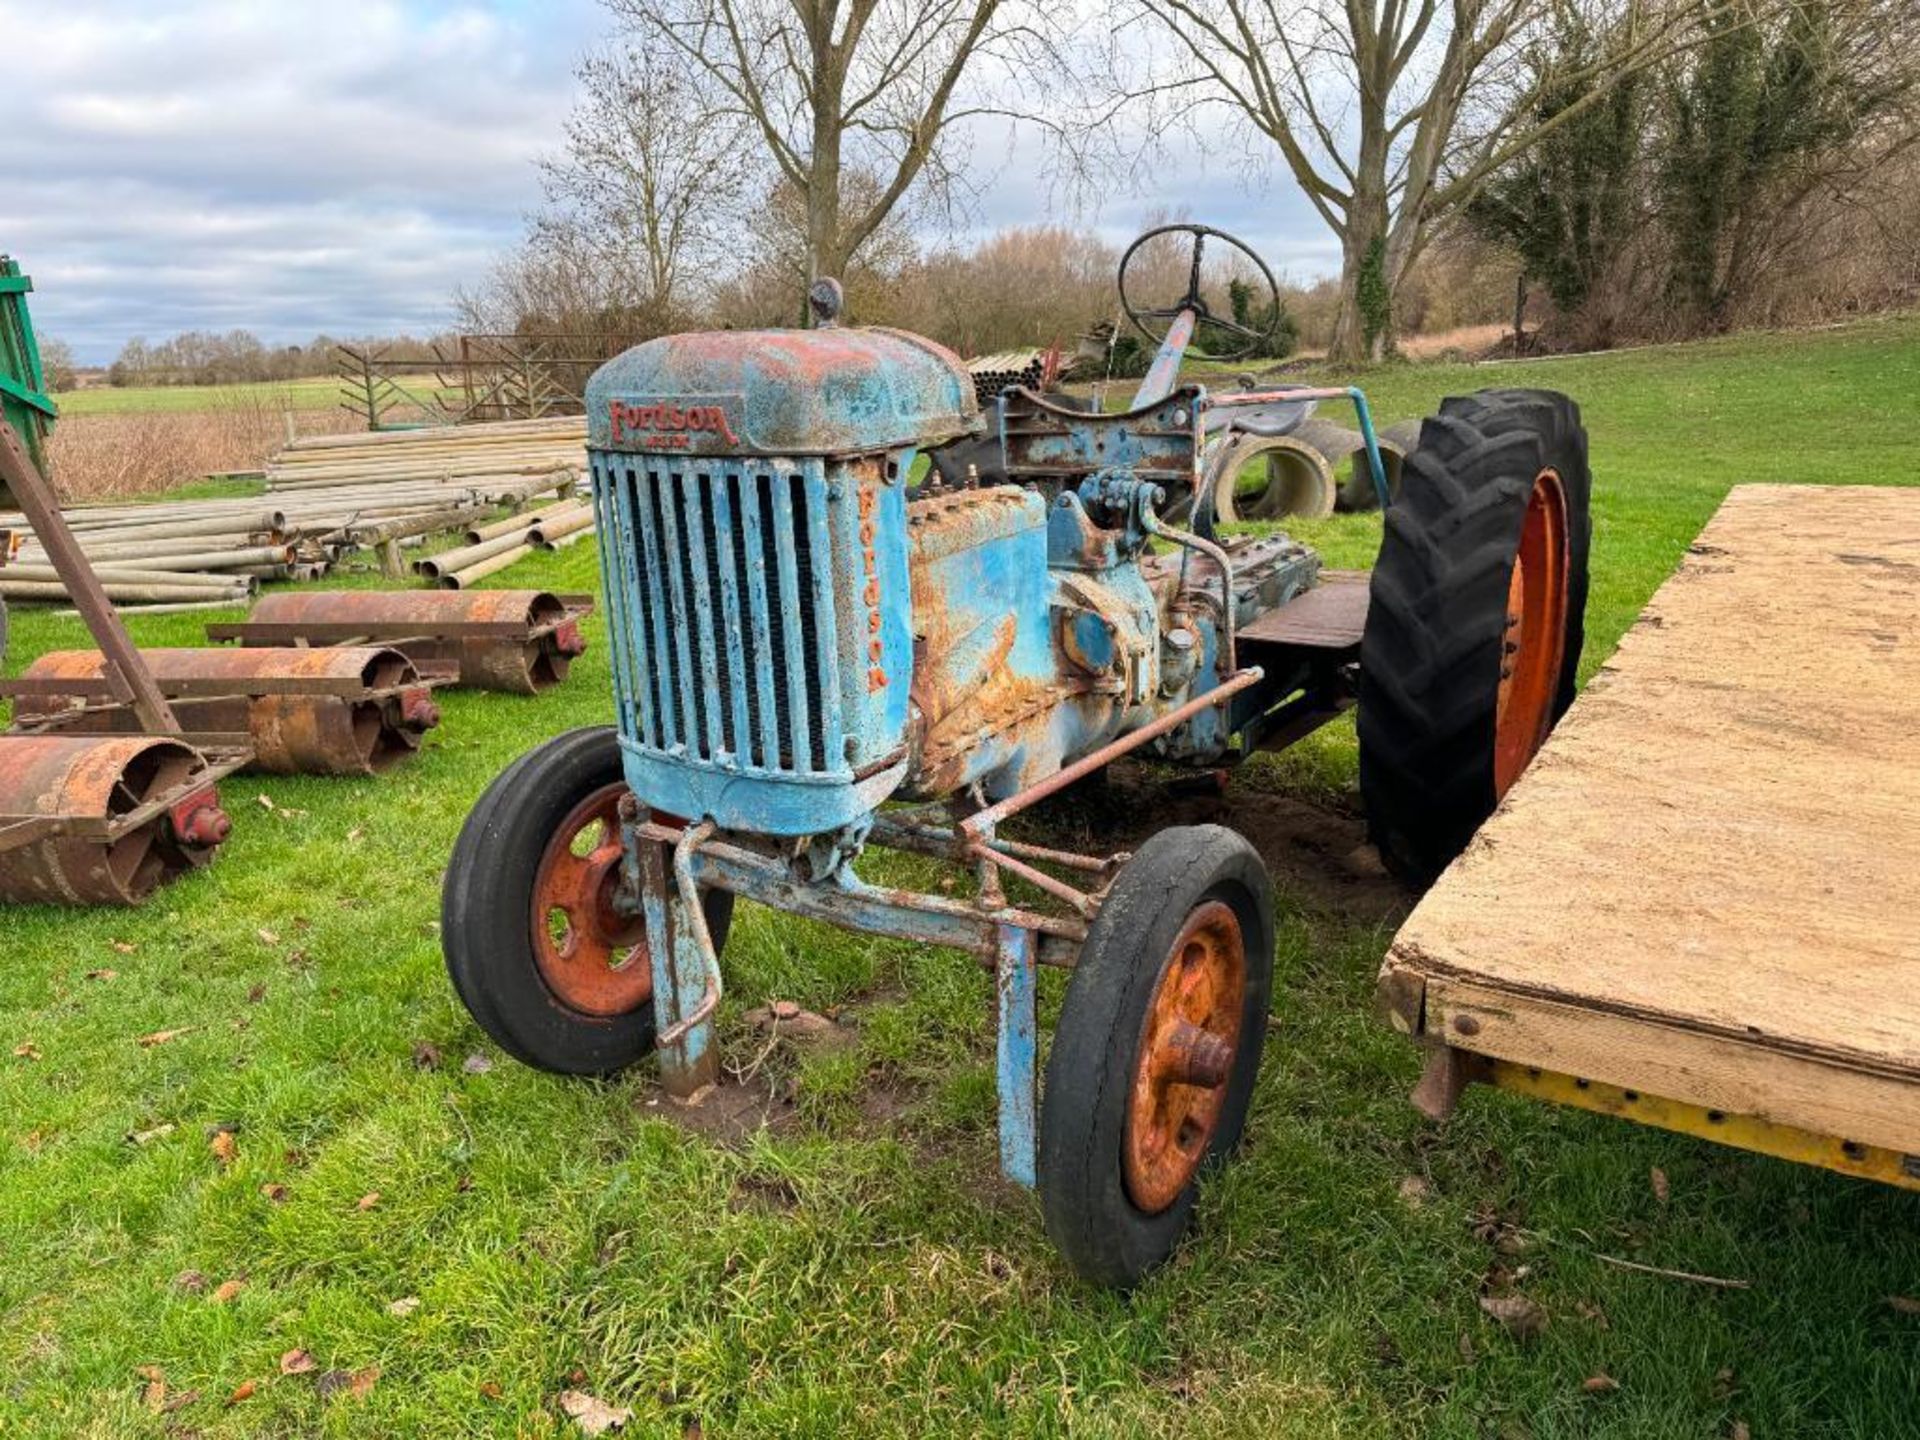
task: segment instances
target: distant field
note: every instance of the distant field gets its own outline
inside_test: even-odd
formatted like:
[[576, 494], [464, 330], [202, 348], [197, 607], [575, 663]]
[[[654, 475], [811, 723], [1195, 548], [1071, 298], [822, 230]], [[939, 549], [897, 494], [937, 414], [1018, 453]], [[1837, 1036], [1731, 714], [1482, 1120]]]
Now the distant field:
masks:
[[291, 381], [221, 386], [98, 387], [58, 394], [54, 398], [63, 417], [142, 413], [171, 413], [204, 411], [236, 406], [268, 406], [306, 411], [334, 409], [340, 402], [339, 383], [330, 376]]

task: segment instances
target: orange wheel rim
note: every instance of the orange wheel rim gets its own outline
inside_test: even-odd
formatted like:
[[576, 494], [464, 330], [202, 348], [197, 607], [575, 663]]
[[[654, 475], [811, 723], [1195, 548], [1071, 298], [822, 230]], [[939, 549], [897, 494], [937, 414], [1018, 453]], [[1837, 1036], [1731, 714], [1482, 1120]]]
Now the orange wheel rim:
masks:
[[1497, 699], [1494, 774], [1496, 796], [1503, 797], [1531, 761], [1551, 729], [1563, 660], [1568, 609], [1569, 551], [1566, 498], [1560, 476], [1551, 468], [1542, 470], [1532, 483], [1509, 585]]
[[1225, 1103], [1238, 1046], [1245, 995], [1246, 967], [1244, 943], [1236, 912], [1223, 902], [1210, 901], [1194, 909], [1164, 960], [1143, 1027], [1130, 1096], [1124, 1145], [1124, 1179], [1134, 1206], [1151, 1215], [1168, 1209], [1189, 1185], [1205, 1157]]
[[548, 989], [561, 1004], [581, 1014], [603, 1018], [627, 1014], [651, 1002], [653, 986], [643, 919], [623, 915], [613, 907], [622, 851], [618, 807], [627, 787], [615, 783], [589, 795], [569, 813], [550, 839], [537, 868], [532, 897], [531, 934], [537, 967]]

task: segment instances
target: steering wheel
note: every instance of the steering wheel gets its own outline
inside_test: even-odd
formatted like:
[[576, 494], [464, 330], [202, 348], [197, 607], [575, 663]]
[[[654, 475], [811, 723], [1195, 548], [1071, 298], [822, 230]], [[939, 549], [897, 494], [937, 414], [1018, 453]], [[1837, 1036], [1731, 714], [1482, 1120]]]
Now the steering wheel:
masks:
[[[1249, 356], [1273, 335], [1278, 326], [1280, 310], [1278, 289], [1270, 270], [1254, 251], [1238, 238], [1212, 227], [1188, 222], [1159, 226], [1140, 235], [1127, 250], [1119, 266], [1118, 285], [1123, 311], [1140, 333], [1157, 346], [1163, 343], [1173, 321], [1185, 310], [1192, 310], [1196, 317], [1195, 338], [1205, 326], [1239, 340], [1241, 348], [1224, 354], [1207, 347], [1210, 359], [1231, 360]], [[1201, 293], [1201, 274], [1204, 249], [1209, 236], [1224, 242], [1250, 260], [1268, 287], [1271, 319], [1263, 332], [1212, 313]], [[1128, 268], [1144, 245], [1158, 237], [1175, 233], [1192, 235], [1192, 249], [1186, 294], [1171, 306], [1159, 308], [1138, 308], [1129, 297], [1127, 287]], [[1158, 333], [1148, 325], [1148, 320], [1164, 322]]]

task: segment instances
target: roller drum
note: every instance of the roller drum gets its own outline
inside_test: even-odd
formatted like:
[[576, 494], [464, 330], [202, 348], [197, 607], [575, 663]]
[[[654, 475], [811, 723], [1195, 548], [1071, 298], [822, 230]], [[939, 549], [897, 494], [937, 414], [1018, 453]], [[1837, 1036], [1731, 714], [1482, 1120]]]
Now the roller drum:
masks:
[[[209, 863], [229, 825], [218, 809], [211, 783], [198, 792], [191, 783], [205, 765], [196, 751], [176, 741], [148, 737], [0, 736], [0, 843], [15, 821], [44, 818], [85, 825], [104, 834], [56, 834], [0, 850], [0, 901], [85, 905], [134, 905], [179, 875]], [[115, 824], [151, 802], [171, 799], [175, 803], [128, 827]]]

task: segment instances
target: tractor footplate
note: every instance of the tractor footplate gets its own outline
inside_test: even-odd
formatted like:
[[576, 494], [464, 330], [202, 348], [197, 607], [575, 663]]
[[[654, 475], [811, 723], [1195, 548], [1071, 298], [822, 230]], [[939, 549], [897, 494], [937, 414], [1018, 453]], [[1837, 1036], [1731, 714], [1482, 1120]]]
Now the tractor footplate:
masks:
[[[274, 774], [373, 775], [412, 754], [440, 717], [429, 687], [407, 656], [392, 648], [342, 647], [315, 649], [157, 649], [141, 653], [188, 738], [214, 738], [252, 750], [251, 770]], [[15, 696], [15, 731], [90, 735], [139, 733], [143, 726], [130, 706], [114, 697], [103, 658], [98, 651], [66, 651], [43, 655], [15, 681], [0, 683], [0, 692]]]
[[215, 641], [238, 640], [244, 647], [331, 646], [376, 643], [402, 652], [428, 677], [464, 687], [533, 695], [565, 680], [572, 660], [586, 650], [580, 622], [593, 611], [592, 597], [529, 591], [331, 591], [275, 594], [262, 598], [246, 621], [208, 625], [206, 634]]
[[136, 905], [166, 882], [208, 863], [231, 827], [219, 805], [215, 782], [239, 766], [242, 755], [210, 756], [176, 740], [154, 737], [0, 736], [0, 902]]
[[1369, 572], [1321, 570], [1318, 584], [1244, 625], [1238, 632], [1239, 640], [1250, 645], [1279, 645], [1319, 651], [1358, 651], [1369, 609]]

